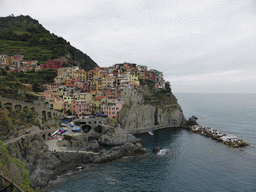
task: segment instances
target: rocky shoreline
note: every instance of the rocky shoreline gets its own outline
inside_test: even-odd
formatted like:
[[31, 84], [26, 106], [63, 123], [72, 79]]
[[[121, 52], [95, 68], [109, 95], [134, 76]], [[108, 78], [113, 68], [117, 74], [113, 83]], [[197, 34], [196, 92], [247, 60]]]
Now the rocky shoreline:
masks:
[[[10, 155], [19, 159], [25, 164], [30, 174], [30, 179], [32, 183], [32, 187], [41, 192], [48, 184], [51, 180], [55, 180], [58, 176], [77, 169], [77, 167], [82, 167], [86, 164], [93, 163], [105, 163], [122, 157], [142, 155], [147, 152], [138, 141], [136, 137], [123, 130], [113, 128], [104, 133], [100, 134], [92, 130], [88, 133], [81, 136], [73, 137], [67, 137], [64, 143], [66, 150], [60, 151], [50, 151], [42, 136], [38, 134], [28, 135], [15, 142], [8, 144], [8, 148]], [[106, 150], [103, 146], [108, 146], [113, 147], [109, 150]], [[57, 143], [60, 145], [61, 141]]]
[[235, 136], [226, 134], [208, 127], [204, 127], [198, 124], [196, 121], [198, 118], [194, 116], [193, 116], [189, 118], [186, 125], [187, 125], [188, 129], [193, 132], [198, 133], [202, 135], [208, 137], [210, 137], [214, 140], [216, 140], [224, 144], [229, 145], [229, 147], [235, 147], [233, 148], [244, 147], [248, 146], [250, 145], [241, 139], [239, 139]]
[[250, 145], [241, 139], [239, 139], [235, 136], [226, 134], [208, 127], [204, 127], [200, 125], [191, 125], [193, 126], [188, 126], [189, 130], [193, 132], [198, 133], [202, 135], [207, 137], [211, 137], [214, 140], [216, 140], [222, 143], [230, 146], [231, 147], [237, 148], [240, 147], [245, 147]]

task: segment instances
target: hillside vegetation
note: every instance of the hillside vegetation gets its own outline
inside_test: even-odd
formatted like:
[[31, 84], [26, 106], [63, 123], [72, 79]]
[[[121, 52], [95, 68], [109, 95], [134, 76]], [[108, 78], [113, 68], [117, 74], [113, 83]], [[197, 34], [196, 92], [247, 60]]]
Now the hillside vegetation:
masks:
[[0, 54], [4, 54], [11, 55], [20, 54], [25, 56], [23, 60], [38, 60], [38, 63], [41, 64], [47, 62], [48, 60], [61, 58], [63, 59], [67, 59], [71, 65], [78, 65], [83, 69], [88, 70], [92, 69], [98, 65], [88, 56], [72, 46], [63, 38], [51, 33], [42, 26], [38, 21], [33, 19], [29, 16], [25, 16], [21, 15], [16, 17], [12, 16], [4, 17], [0, 17]]
[[53, 83], [54, 81], [54, 79], [57, 75], [57, 70], [51, 69], [45, 69], [47, 70], [32, 71], [34, 70], [24, 73], [25, 72], [20, 72], [16, 74], [17, 77], [21, 83], [28, 84], [32, 84], [36, 83], [41, 84], [46, 84]]
[[34, 72], [29, 73], [28, 77], [27, 75], [23, 73], [19, 74], [19, 75], [18, 79], [17, 77], [14, 73], [4, 70], [6, 69], [0, 68], [0, 96], [16, 99], [21, 100], [28, 102], [39, 99], [34, 95], [29, 93], [30, 89], [23, 85], [22, 83], [29, 83], [33, 84], [34, 83], [39, 83], [37, 84], [52, 82], [53, 79], [56, 75], [56, 70], [44, 70], [38, 73]]
[[9, 96], [16, 95], [18, 94], [18, 90], [26, 90], [28, 89], [24, 86], [22, 84], [17, 77], [13, 73], [9, 72], [2, 68], [0, 68], [0, 95], [7, 97]]
[[18, 159], [10, 156], [6, 147], [5, 145], [4, 147], [4, 142], [0, 140], [0, 172], [6, 177], [12, 181], [25, 191], [34, 191], [31, 187], [31, 183], [29, 179], [29, 173], [27, 169], [25, 167], [24, 163], [23, 163]]

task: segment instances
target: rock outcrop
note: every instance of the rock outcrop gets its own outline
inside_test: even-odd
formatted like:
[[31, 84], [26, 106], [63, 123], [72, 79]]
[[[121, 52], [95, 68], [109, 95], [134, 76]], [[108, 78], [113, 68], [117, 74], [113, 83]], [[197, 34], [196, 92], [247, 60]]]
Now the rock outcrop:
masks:
[[[108, 142], [105, 142], [111, 144], [115, 143], [120, 144], [120, 146], [112, 147], [112, 149], [110, 150], [101, 149], [97, 138], [100, 139], [99, 135], [97, 135], [92, 132], [83, 136], [73, 137], [66, 141], [66, 147], [70, 149], [76, 149], [72, 152], [68, 151], [58, 152], [52, 152], [48, 150], [48, 146], [44, 143], [43, 139], [40, 135], [36, 134], [32, 135], [28, 135], [16, 142], [7, 145], [10, 155], [19, 159], [25, 164], [27, 169], [29, 170], [30, 178], [33, 188], [42, 188], [46, 186], [49, 182], [51, 180], [55, 179], [57, 175], [60, 175], [66, 172], [71, 171], [84, 164], [93, 163], [102, 163], [114, 160], [121, 157], [126, 156], [143, 155], [146, 151], [141, 144], [137, 143], [134, 144], [127, 141], [137, 141], [135, 137], [131, 135], [126, 132], [118, 131], [111, 134], [112, 135], [116, 135], [112, 141], [110, 137], [106, 137]], [[83, 151], [82, 153], [77, 152], [80, 150], [93, 151], [87, 153]], [[122, 136], [125, 137], [119, 140], [117, 136]]]
[[102, 151], [98, 157], [97, 155], [93, 162], [94, 163], [103, 163], [116, 159], [126, 156], [129, 156], [142, 155], [148, 152], [142, 147], [143, 146], [139, 143], [134, 144], [129, 142], [121, 146], [118, 146], [114, 147], [110, 150], [109, 151], [105, 150]]
[[173, 104], [173, 105], [169, 107], [163, 106], [157, 106], [149, 104], [143, 104], [133, 103], [130, 107], [125, 105], [122, 109], [118, 118], [119, 123], [122, 128], [132, 130], [130, 129], [135, 129], [149, 127], [158, 126], [156, 125], [162, 126], [177, 127], [181, 127], [185, 125], [186, 123], [183, 113], [179, 105], [177, 104]]
[[135, 143], [138, 141], [136, 137], [131, 134], [129, 134], [126, 130], [119, 128], [112, 128], [114, 129], [109, 129], [106, 133], [100, 136], [98, 140], [100, 144], [100, 145], [109, 146], [113, 146], [122, 145], [128, 142]]
[[189, 118], [186, 124], [188, 126], [198, 125], [199, 124], [195, 121], [199, 119], [198, 118], [194, 116], [193, 116]]
[[130, 94], [121, 94], [121, 99], [126, 101], [119, 114], [118, 119], [118, 126], [125, 129], [133, 132], [133, 130], [144, 129], [150, 127], [160, 126], [169, 127], [182, 127], [186, 125], [186, 120], [184, 117], [183, 112], [180, 106], [177, 101], [176, 97], [172, 93], [170, 89], [168, 93], [167, 90], [158, 90], [158, 91], [154, 89], [154, 85], [151, 81], [147, 81], [143, 82], [144, 86], [142, 86], [142, 90], [136, 92], [130, 100]]

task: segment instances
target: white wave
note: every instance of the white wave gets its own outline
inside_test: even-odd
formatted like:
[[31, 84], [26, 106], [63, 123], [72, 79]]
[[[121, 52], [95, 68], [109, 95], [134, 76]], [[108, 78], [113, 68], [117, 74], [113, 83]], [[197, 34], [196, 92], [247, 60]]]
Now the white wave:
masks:
[[166, 154], [168, 151], [168, 149], [162, 149], [156, 154], [162, 156]]

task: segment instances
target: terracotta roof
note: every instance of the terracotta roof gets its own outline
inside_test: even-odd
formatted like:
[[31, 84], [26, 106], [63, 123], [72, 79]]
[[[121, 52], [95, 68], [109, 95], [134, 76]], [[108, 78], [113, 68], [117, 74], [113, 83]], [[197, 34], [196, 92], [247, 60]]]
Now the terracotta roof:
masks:
[[101, 100], [107, 97], [103, 96], [98, 96], [93, 100]]

